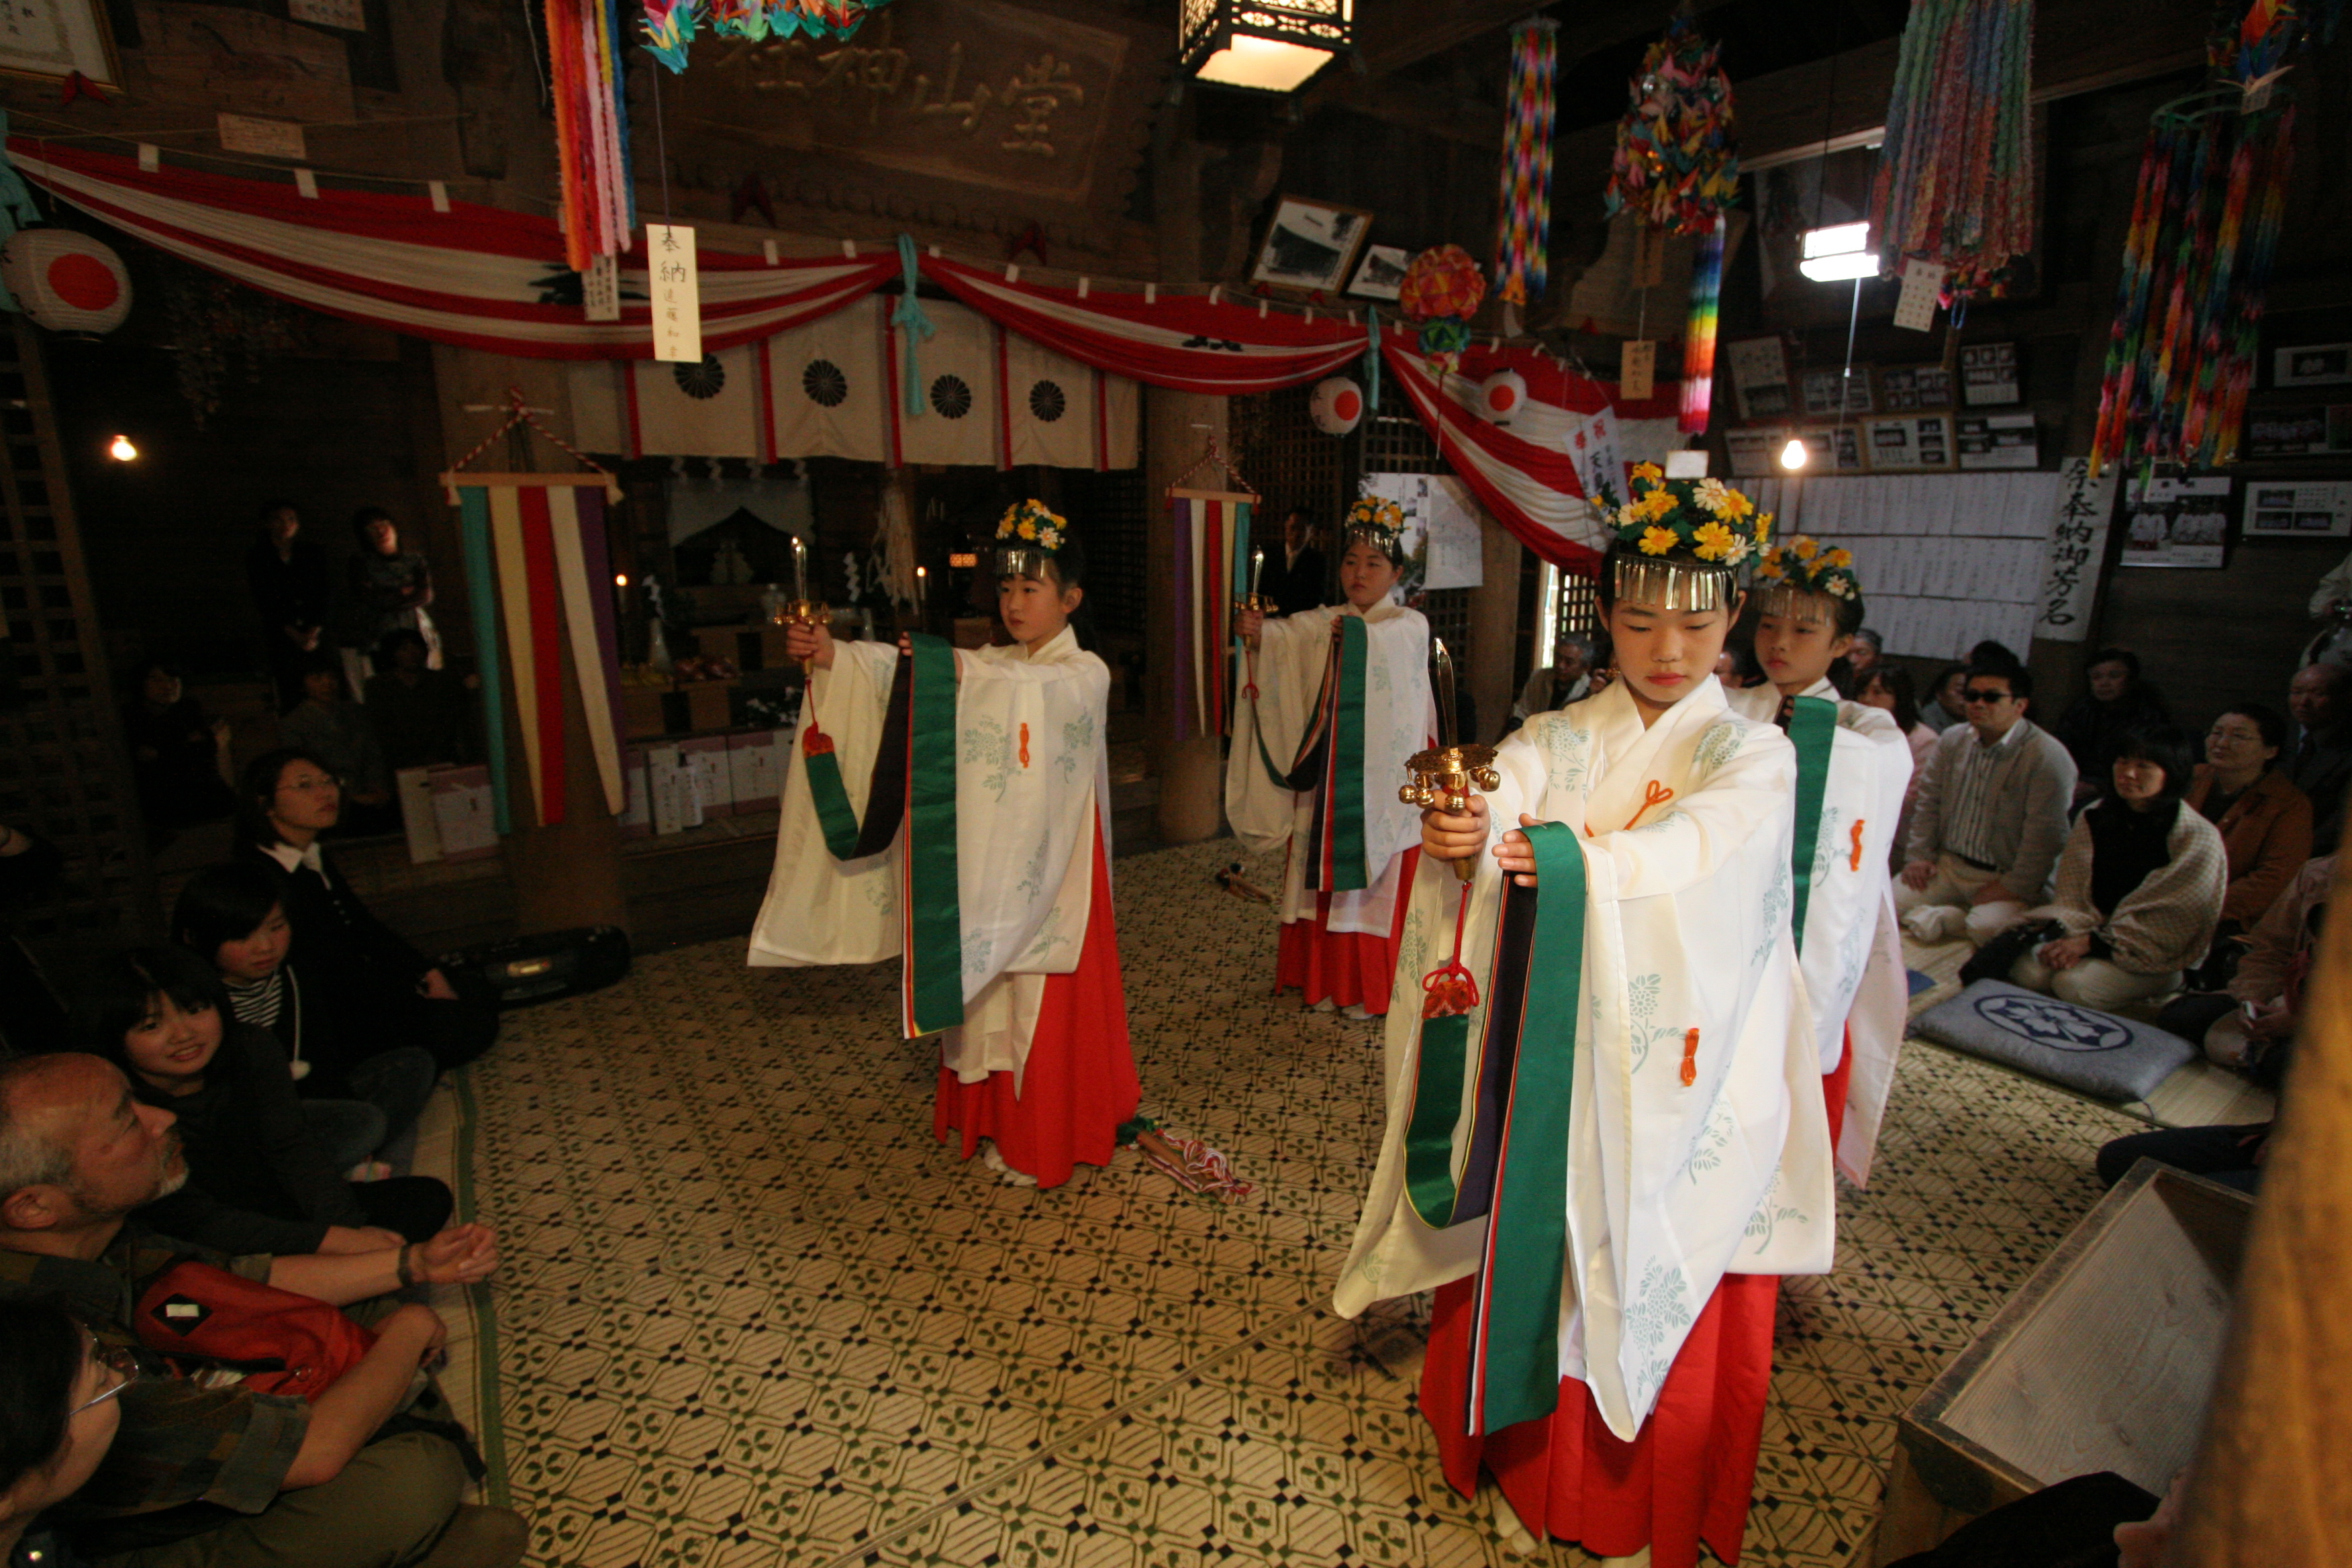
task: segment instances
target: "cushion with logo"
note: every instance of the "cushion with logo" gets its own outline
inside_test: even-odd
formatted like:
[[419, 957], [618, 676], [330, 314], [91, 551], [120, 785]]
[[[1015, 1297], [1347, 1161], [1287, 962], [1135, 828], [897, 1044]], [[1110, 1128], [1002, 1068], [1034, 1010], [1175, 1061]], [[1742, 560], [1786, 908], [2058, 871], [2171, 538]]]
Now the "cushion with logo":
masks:
[[2119, 1102], [2145, 1100], [2168, 1076], [2199, 1055], [2195, 1044], [2147, 1024], [2085, 1007], [2000, 981], [1988, 979], [1974, 982], [1956, 996], [1923, 1013], [1914, 1021], [1911, 1032], [1964, 1052], [2011, 1067], [2100, 1099]]

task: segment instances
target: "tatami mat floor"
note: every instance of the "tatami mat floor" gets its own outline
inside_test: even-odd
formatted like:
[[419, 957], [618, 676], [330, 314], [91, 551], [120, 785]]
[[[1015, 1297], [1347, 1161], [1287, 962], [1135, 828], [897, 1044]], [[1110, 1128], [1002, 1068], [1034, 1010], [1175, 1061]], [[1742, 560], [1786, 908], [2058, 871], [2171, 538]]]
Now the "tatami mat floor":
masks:
[[[1270, 998], [1273, 917], [1213, 886], [1230, 841], [1122, 859], [1117, 905], [1148, 1113], [1225, 1150], [1255, 1194], [1224, 1205], [1185, 1194], [1131, 1153], [1050, 1194], [1007, 1185], [930, 1139], [931, 1050], [894, 1037], [896, 970], [748, 971], [732, 942], [655, 954], [613, 990], [520, 1013], [471, 1080], [474, 1200], [509, 1249], [484, 1327], [509, 1491], [536, 1524], [534, 1563], [599, 1568], [659, 1564], [1446, 1565], [1585, 1559], [1505, 1535], [1486, 1496], [1466, 1501], [1445, 1489], [1414, 1399], [1424, 1301], [1400, 1302], [1350, 1322], [1327, 1307], [1382, 1120], [1377, 1029]], [[1871, 1190], [1846, 1194], [1837, 1273], [1785, 1288], [1775, 1378], [1746, 1562], [1821, 1568], [1864, 1560], [1896, 1415], [2092, 1203], [2091, 1153], [2135, 1122], [2004, 1072], [1924, 1047], [1907, 1055]]]

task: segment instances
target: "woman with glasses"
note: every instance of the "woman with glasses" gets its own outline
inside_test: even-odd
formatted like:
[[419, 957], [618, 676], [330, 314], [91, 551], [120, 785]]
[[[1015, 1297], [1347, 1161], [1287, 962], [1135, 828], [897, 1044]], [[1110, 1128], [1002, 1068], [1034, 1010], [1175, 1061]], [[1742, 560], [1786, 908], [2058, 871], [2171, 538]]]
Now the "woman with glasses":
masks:
[[2227, 851], [2229, 875], [2215, 955], [2198, 978], [2210, 989], [2225, 984], [2237, 945], [2230, 940], [2252, 929], [2284, 891], [2313, 853], [2313, 819], [2310, 800], [2274, 766], [2287, 742], [2285, 717], [2260, 703], [2240, 703], [2215, 718], [2205, 738], [2206, 761], [2199, 764], [2185, 797], [2188, 805], [2216, 826]]
[[352, 1038], [356, 1056], [421, 1045], [445, 1070], [473, 1060], [489, 1048], [499, 1029], [496, 998], [476, 976], [445, 973], [374, 916], [319, 841], [340, 820], [342, 790], [333, 772], [310, 752], [287, 749], [264, 753], [247, 767], [240, 794], [237, 856], [273, 862], [288, 874], [284, 910], [310, 998], [336, 1032]]
[[62, 1568], [70, 1561], [52, 1532], [39, 1525], [44, 1511], [75, 1494], [95, 1473], [115, 1439], [122, 1415], [118, 1396], [136, 1377], [136, 1355], [126, 1348], [100, 1345], [64, 1307], [52, 1302], [0, 1300], [0, 1548], [8, 1568]]

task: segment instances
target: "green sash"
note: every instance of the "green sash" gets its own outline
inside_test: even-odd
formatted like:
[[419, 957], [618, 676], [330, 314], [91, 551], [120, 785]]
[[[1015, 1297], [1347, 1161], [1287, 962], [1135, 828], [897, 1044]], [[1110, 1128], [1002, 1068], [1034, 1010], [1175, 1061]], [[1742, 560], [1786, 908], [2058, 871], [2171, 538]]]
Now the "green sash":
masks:
[[1338, 616], [1335, 656], [1328, 661], [1314, 715], [1293, 763], [1287, 772], [1276, 766], [1265, 749], [1262, 731], [1253, 725], [1261, 763], [1279, 788], [1317, 793], [1303, 884], [1310, 891], [1358, 891], [1370, 886], [1366, 863], [1363, 781], [1366, 721], [1364, 708], [1369, 657], [1369, 632], [1361, 616]]
[[907, 829], [902, 892], [906, 935], [904, 1015], [909, 1037], [953, 1026], [962, 1022], [961, 953], [956, 796], [957, 679], [953, 648], [941, 638], [913, 633], [913, 658], [898, 659], [862, 825], [846, 796], [832, 740], [813, 725], [803, 735], [804, 767], [814, 807], [828, 850], [838, 860], [862, 858], [886, 850], [904, 820]]
[[1793, 698], [1787, 732], [1798, 753], [1791, 864], [1793, 883], [1793, 937], [1801, 953], [1813, 868], [1838, 716], [1838, 704], [1824, 699], [1801, 696]]

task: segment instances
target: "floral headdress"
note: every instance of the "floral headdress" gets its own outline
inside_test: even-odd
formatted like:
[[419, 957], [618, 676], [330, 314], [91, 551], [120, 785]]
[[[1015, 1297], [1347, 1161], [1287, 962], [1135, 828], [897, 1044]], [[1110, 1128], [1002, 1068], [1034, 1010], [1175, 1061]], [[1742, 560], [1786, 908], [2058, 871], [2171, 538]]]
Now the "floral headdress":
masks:
[[1636, 498], [1608, 514], [1620, 549], [1612, 552], [1617, 595], [1675, 609], [1711, 609], [1727, 605], [1739, 566], [1761, 551], [1769, 540], [1773, 515], [1758, 512], [1751, 499], [1717, 479], [1667, 480], [1658, 465], [1643, 462], [1632, 471]]
[[1406, 518], [1400, 502], [1367, 495], [1358, 500], [1346, 513], [1342, 530], [1344, 538], [1363, 538], [1388, 555], [1391, 561], [1402, 562], [1402, 532]]
[[996, 530], [995, 574], [999, 576], [1027, 576], [1044, 580], [1044, 564], [1058, 553], [1067, 537], [1067, 521], [1047, 509], [1042, 501], [1033, 498], [1015, 504], [1002, 516]]
[[1765, 608], [1775, 614], [1790, 614], [1804, 597], [1821, 595], [1842, 601], [1858, 600], [1862, 592], [1851, 552], [1841, 547], [1826, 547], [1809, 536], [1796, 535], [1765, 552], [1757, 569], [1759, 589], [1765, 595]]

